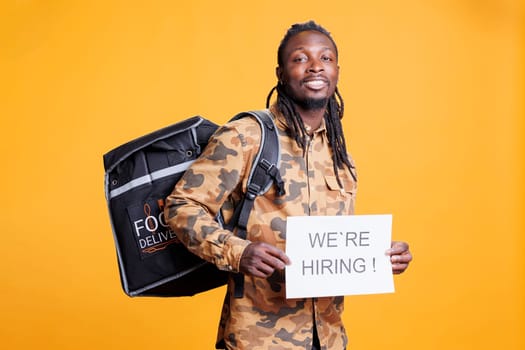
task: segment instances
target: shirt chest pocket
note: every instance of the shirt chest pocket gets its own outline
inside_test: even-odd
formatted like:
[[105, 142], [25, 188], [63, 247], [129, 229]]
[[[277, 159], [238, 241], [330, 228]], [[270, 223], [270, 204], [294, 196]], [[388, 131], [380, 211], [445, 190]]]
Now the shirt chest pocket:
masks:
[[350, 179], [344, 174], [340, 174], [341, 183], [343, 187], [340, 186], [335, 176], [327, 175], [324, 176], [327, 189], [326, 204], [326, 210], [325, 215], [353, 215], [356, 190], [356, 185], [354, 181]]

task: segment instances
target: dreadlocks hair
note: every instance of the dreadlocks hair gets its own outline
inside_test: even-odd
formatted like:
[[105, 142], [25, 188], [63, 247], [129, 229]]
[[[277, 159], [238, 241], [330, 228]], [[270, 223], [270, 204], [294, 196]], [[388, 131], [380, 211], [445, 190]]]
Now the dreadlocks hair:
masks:
[[[329, 97], [324, 118], [326, 123], [328, 139], [332, 152], [333, 167], [339, 186], [344, 187], [339, 177], [339, 170], [346, 166], [353, 177], [354, 181], [357, 181], [354, 168], [349, 159], [346, 149], [346, 144], [341, 122], [344, 112], [344, 102], [336, 86], [334, 94]], [[266, 104], [266, 108], [269, 108], [271, 98], [274, 92], [277, 91], [277, 99], [276, 103], [277, 107], [283, 115], [290, 129], [289, 134], [296, 142], [298, 146], [306, 152], [308, 140], [308, 134], [302, 119], [295, 109], [292, 97], [287, 94], [284, 84], [279, 81], [276, 86], [272, 88], [267, 97]], [[280, 67], [284, 66], [283, 55], [284, 49], [292, 37], [304, 31], [316, 31], [327, 36], [334, 46], [336, 51], [336, 57], [338, 57], [338, 53], [336, 44], [328, 31], [313, 21], [296, 24], [292, 25], [286, 33], [280, 44], [278, 49], [277, 60]]]

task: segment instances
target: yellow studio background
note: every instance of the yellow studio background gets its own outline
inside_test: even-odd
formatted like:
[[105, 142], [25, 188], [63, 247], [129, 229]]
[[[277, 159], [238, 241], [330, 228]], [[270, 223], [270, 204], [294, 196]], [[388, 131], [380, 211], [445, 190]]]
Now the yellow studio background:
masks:
[[1, 211], [0, 338], [4, 349], [212, 349], [224, 290], [219, 289], [186, 299], [127, 298], [121, 290], [112, 235], [104, 199], [102, 154], [126, 141], [198, 113], [220, 123], [239, 111], [263, 107], [267, 93], [276, 81], [274, 73], [278, 43], [291, 23], [314, 19], [332, 31], [340, 51], [340, 86], [346, 109], [344, 122], [349, 148], [358, 165], [360, 184], [357, 213], [393, 213], [394, 239], [410, 241], [415, 260], [406, 275], [395, 276], [395, 294], [347, 297], [345, 319], [353, 349], [525, 349], [524, 257], [525, 157], [523, 34], [524, 5], [518, 0], [283, 1], [51, 1], [3, 1], [0, 9], [1, 95]]

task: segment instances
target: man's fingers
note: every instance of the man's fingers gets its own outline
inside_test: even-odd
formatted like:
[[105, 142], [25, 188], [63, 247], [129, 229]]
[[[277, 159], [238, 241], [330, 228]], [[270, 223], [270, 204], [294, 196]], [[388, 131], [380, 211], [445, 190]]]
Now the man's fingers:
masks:
[[290, 264], [290, 260], [284, 252], [276, 247], [270, 246], [272, 249], [268, 251], [269, 254], [273, 257], [274, 257], [273, 261], [274, 263], [272, 265], [279, 269], [284, 269], [285, 266]]
[[[276, 267], [273, 265], [263, 261], [261, 261], [249, 267], [248, 272], [252, 275], [256, 277], [265, 278], [271, 276], [278, 267]], [[275, 263], [282, 264], [279, 260], [275, 259]]]
[[274, 268], [264, 263], [259, 263], [261, 264], [255, 265], [253, 271], [253, 275], [257, 277], [261, 277], [264, 278], [269, 276], [274, 273]]
[[289, 260], [282, 250], [272, 246], [269, 246], [267, 251], [265, 251], [265, 254], [261, 256], [261, 267], [265, 265], [272, 270], [270, 272], [266, 267], [262, 269], [268, 276], [272, 274], [276, 270], [283, 270], [289, 262]]
[[410, 253], [404, 253], [406, 254], [397, 255], [393, 255], [390, 259], [392, 263], [409, 263], [412, 259], [412, 257]]
[[285, 265], [289, 265], [289, 260], [286, 255], [280, 255], [282, 256], [274, 257], [272, 260], [272, 261], [270, 265], [276, 269], [281, 270], [282, 270], [287, 266]]
[[392, 264], [392, 272], [395, 274], [400, 274], [405, 271], [408, 267], [408, 264], [406, 263], [395, 263], [397, 264]]
[[289, 263], [289, 259], [283, 251], [269, 244], [258, 242], [256, 243], [252, 243], [247, 246], [241, 258], [241, 263], [240, 270], [253, 276], [262, 278], [270, 276], [276, 270], [282, 270]]
[[387, 250], [387, 254], [390, 255], [396, 255], [401, 254], [405, 252], [409, 251], [409, 245], [405, 242], [399, 242], [395, 241], [391, 243], [391, 248]]
[[409, 245], [405, 242], [392, 242], [391, 248], [387, 250], [386, 254], [390, 256], [390, 260], [392, 264], [392, 270], [394, 274], [401, 274], [407, 269], [409, 264], [412, 260], [412, 255], [409, 249]]

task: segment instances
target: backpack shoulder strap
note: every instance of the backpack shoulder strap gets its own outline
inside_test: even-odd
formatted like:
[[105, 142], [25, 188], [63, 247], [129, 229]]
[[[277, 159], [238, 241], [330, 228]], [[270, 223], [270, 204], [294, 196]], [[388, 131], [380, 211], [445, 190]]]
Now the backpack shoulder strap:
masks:
[[[250, 212], [254, 201], [257, 196], [262, 195], [268, 191], [272, 184], [276, 184], [277, 194], [280, 196], [284, 195], [284, 183], [280, 175], [279, 169], [280, 157], [280, 146], [278, 132], [272, 116], [268, 110], [261, 110], [257, 111], [244, 112], [237, 115], [232, 119], [238, 119], [247, 116], [253, 116], [258, 122], [261, 128], [261, 142], [258, 153], [255, 158], [248, 178], [246, 197], [242, 207], [236, 226], [245, 230]], [[244, 209], [247, 204], [248, 208]]]
[[[281, 196], [285, 194], [284, 183], [280, 175], [279, 169], [280, 157], [280, 146], [278, 132], [272, 116], [268, 110], [259, 110], [240, 113], [232, 118], [233, 121], [248, 116], [252, 116], [257, 120], [261, 128], [261, 142], [258, 153], [255, 158], [248, 178], [247, 190], [242, 201], [235, 211], [233, 218], [227, 226], [229, 229], [238, 228], [237, 235], [239, 237], [245, 239], [247, 234], [247, 223], [256, 197], [267, 192], [274, 183], [276, 186], [277, 195]], [[241, 273], [234, 275], [235, 287], [234, 293], [236, 298], [242, 298], [244, 287], [244, 277]]]

